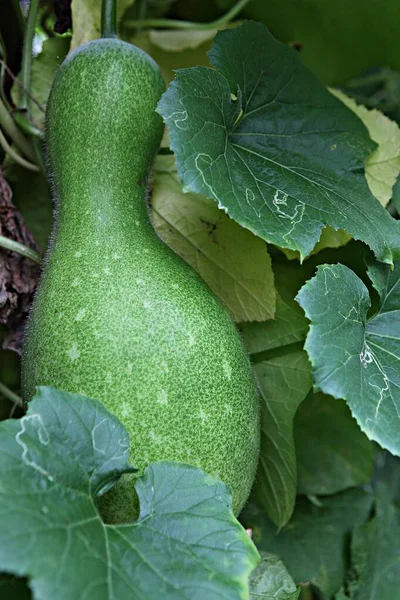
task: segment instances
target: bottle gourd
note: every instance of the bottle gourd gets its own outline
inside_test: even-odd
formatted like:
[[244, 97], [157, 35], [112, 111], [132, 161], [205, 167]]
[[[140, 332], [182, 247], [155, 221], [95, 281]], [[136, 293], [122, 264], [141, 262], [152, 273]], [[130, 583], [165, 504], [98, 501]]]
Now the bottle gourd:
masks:
[[[232, 489], [234, 513], [238, 513], [247, 499], [255, 475], [259, 444], [259, 400], [248, 357], [238, 334], [224, 308], [199, 276], [158, 238], [151, 224], [146, 203], [150, 170], [163, 133], [163, 123], [155, 108], [165, 87], [158, 67], [146, 53], [118, 39], [104, 39], [86, 43], [68, 56], [56, 74], [48, 102], [46, 118], [46, 145], [55, 205], [55, 221], [42, 277], [29, 319], [23, 354], [23, 399], [31, 400], [37, 385], [48, 385], [97, 399], [122, 420], [130, 435], [132, 464], [141, 472], [150, 461], [173, 460], [196, 465], [227, 483]], [[121, 519], [133, 490], [132, 481], [116, 487], [114, 511], [117, 519]]]

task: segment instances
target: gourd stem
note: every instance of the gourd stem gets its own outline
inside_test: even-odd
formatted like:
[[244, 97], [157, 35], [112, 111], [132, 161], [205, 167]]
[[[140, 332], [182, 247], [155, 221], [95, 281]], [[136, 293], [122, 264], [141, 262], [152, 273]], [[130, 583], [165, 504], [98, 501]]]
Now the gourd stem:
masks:
[[116, 12], [117, 14], [116, 5], [117, 4], [116, 0], [102, 0], [101, 25], [101, 33], [103, 38], [117, 38], [117, 19]]
[[20, 108], [28, 110], [27, 111], [30, 117], [31, 99], [30, 95], [31, 83], [32, 49], [35, 29], [39, 4], [39, 0], [30, 0], [28, 15], [26, 22], [23, 49], [21, 71], [22, 94], [20, 102]]
[[236, 17], [251, 0], [239, 0], [225, 15], [211, 22], [206, 23], [169, 19], [162, 19], [130, 20], [126, 21], [125, 26], [129, 28], [164, 28], [190, 30], [208, 30], [215, 29], [228, 23]]
[[12, 402], [20, 407], [23, 408], [23, 402], [21, 397], [16, 394], [11, 390], [4, 384], [0, 381], [0, 394], [1, 394], [6, 398]]
[[35, 172], [39, 172], [41, 167], [28, 161], [18, 154], [8, 143], [1, 129], [0, 130], [0, 145], [9, 156], [16, 162], [27, 169]]
[[0, 99], [0, 125], [3, 130], [12, 140], [15, 145], [25, 156], [31, 160], [35, 160], [35, 155], [30, 143], [21, 132], [8, 110], [1, 98]]
[[27, 258], [40, 265], [42, 264], [42, 259], [40, 255], [36, 251], [21, 243], [7, 237], [0, 235], [0, 247], [17, 253]]

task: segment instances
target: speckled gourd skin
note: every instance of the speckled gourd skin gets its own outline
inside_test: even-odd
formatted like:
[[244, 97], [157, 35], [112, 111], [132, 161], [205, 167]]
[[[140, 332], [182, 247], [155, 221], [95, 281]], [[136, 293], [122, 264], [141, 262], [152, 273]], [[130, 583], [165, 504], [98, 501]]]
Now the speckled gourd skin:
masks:
[[[55, 223], [44, 270], [28, 324], [23, 356], [23, 396], [29, 401], [38, 385], [49, 385], [99, 399], [122, 420], [130, 434], [132, 463], [141, 470], [150, 462], [164, 459], [191, 463], [220, 478], [232, 487], [234, 512], [239, 512], [248, 497], [255, 475], [259, 443], [259, 412], [258, 397], [249, 362], [237, 331], [218, 300], [198, 275], [157, 237], [151, 224], [146, 205], [146, 193], [150, 167], [162, 136], [163, 124], [155, 109], [164, 87], [158, 66], [144, 52], [120, 40], [97, 40], [80, 47], [65, 60], [56, 75], [48, 103], [46, 138], [55, 203]], [[129, 501], [123, 496], [133, 488], [130, 483], [114, 491], [116, 519], [124, 519], [124, 502], [127, 513]]]

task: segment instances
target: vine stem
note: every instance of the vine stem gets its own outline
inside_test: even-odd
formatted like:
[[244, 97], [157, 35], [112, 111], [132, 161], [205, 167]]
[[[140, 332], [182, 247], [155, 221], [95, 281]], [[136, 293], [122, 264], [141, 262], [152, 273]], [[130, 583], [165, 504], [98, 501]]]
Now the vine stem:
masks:
[[117, 38], [117, 19], [116, 0], [102, 0], [101, 23], [101, 32], [102, 38]]
[[35, 138], [44, 139], [44, 133], [27, 119], [22, 112], [16, 111], [13, 116], [14, 120], [23, 132], [24, 133]]
[[28, 110], [27, 111], [30, 117], [31, 99], [29, 94], [31, 87], [32, 48], [35, 29], [39, 5], [39, 0], [30, 0], [28, 15], [26, 22], [22, 58], [21, 73], [22, 91], [23, 91], [20, 103], [20, 108]]
[[[22, 94], [19, 107], [22, 111], [26, 110], [29, 121], [32, 117], [31, 105], [32, 105], [31, 83], [32, 63], [32, 52], [33, 40], [37, 18], [40, 0], [30, 0], [28, 15], [26, 22], [22, 55], [21, 76], [21, 84]], [[42, 172], [45, 173], [45, 168], [40, 145], [38, 138], [32, 138], [32, 144], [36, 160]]]
[[17, 253], [25, 257], [30, 259], [34, 262], [40, 265], [42, 264], [42, 259], [40, 255], [36, 251], [21, 243], [1, 235], [0, 236], [0, 247]]
[[15, 84], [29, 96], [32, 102], [32, 103], [36, 104], [37, 108], [43, 113], [45, 113], [45, 109], [44, 108], [26, 88], [24, 91], [22, 81], [17, 77], [14, 74], [3, 60], [0, 57], [0, 64], [3, 69], [9, 74]]
[[207, 23], [185, 21], [170, 19], [148, 19], [128, 20], [125, 24], [126, 27], [135, 29], [142, 28], [163, 28], [189, 30], [209, 30], [217, 28], [228, 23], [236, 17], [251, 0], [239, 0], [225, 15], [211, 22]]
[[10, 114], [1, 98], [0, 99], [0, 125], [3, 130], [12, 140], [15, 145], [26, 157], [32, 161], [36, 160], [35, 159], [35, 154], [27, 138], [23, 135]]
[[15, 405], [17, 405], [23, 409], [24, 405], [21, 397], [16, 394], [11, 390], [4, 384], [0, 381], [0, 393], [6, 398], [11, 401]]
[[27, 169], [35, 172], [39, 172], [40, 170], [39, 166], [35, 164], [28, 161], [18, 154], [8, 143], [1, 129], [0, 130], [0, 145], [9, 156], [16, 162]]

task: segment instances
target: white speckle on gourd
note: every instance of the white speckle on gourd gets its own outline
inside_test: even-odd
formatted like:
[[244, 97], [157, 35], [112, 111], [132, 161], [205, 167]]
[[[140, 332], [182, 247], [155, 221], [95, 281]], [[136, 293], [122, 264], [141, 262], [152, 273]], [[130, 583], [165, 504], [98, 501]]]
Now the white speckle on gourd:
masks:
[[76, 251], [74, 256], [77, 258], [81, 258], [82, 254], [82, 252], [80, 251]]
[[194, 346], [196, 342], [196, 340], [194, 336], [192, 335], [194, 334], [189, 334], [189, 346]]
[[125, 402], [123, 402], [121, 406], [121, 416], [124, 418], [128, 417], [130, 413], [130, 407], [129, 403]]
[[118, 253], [114, 253], [113, 256], [113, 260], [117, 261], [121, 259], [121, 257]]
[[223, 364], [223, 371], [226, 378], [226, 379], [231, 380], [232, 374], [232, 369], [228, 362], [226, 360]]
[[75, 321], [79, 322], [82, 321], [86, 313], [86, 309], [85, 308], [81, 308], [78, 312], [75, 318]]
[[227, 415], [232, 415], [233, 413], [233, 409], [231, 405], [226, 403], [225, 406], [225, 411]]
[[79, 351], [76, 343], [73, 343], [72, 347], [68, 350], [66, 352], [72, 363], [80, 357], [80, 351]]
[[103, 270], [104, 274], [109, 275], [110, 275], [111, 271], [109, 267], [110, 266], [105, 266]]
[[200, 409], [199, 414], [200, 419], [203, 426], [209, 419], [209, 415], [202, 409]]
[[145, 301], [144, 300], [143, 305], [145, 309], [150, 309], [151, 307], [151, 303], [147, 301]]
[[166, 391], [164, 389], [160, 391], [157, 396], [157, 401], [159, 404], [166, 405], [168, 404], [168, 395]]
[[111, 384], [112, 382], [112, 374], [111, 372], [107, 372], [105, 381], [106, 381], [107, 384]]
[[153, 443], [157, 445], [161, 445], [163, 443], [163, 439], [161, 435], [156, 434], [152, 429], [149, 433], [149, 435]]
[[71, 287], [78, 287], [80, 285], [80, 281], [79, 277], [75, 277], [71, 284]]
[[142, 285], [144, 284], [144, 280], [141, 278], [136, 278], [136, 282], [138, 285]]
[[133, 364], [129, 362], [128, 362], [127, 366], [127, 370], [128, 374], [132, 374], [133, 366]]

